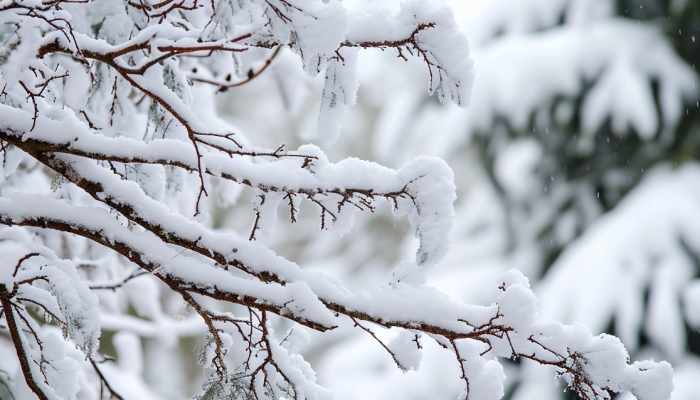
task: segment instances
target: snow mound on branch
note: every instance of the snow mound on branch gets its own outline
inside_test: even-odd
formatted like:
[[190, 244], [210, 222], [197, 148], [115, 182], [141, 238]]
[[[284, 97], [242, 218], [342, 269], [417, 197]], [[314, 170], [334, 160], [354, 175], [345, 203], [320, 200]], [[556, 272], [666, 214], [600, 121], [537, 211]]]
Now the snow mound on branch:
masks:
[[440, 159], [428, 157], [418, 157], [402, 167], [398, 172], [398, 177], [405, 185], [411, 197], [398, 199], [398, 206], [394, 213], [398, 216], [408, 215], [409, 222], [414, 229], [414, 234], [420, 241], [420, 245], [416, 255], [416, 263], [423, 270], [433, 266], [443, 259], [449, 249], [451, 232], [454, 221], [454, 211], [453, 206], [456, 196], [453, 173], [447, 163]]
[[284, 26], [278, 24], [280, 30], [287, 36], [283, 39], [290, 41], [290, 46], [302, 56], [309, 70], [314, 67], [312, 55], [332, 55], [339, 47], [348, 29], [349, 16], [346, 9], [339, 1], [331, 0], [324, 2], [320, 0], [271, 0], [266, 3], [274, 5], [281, 10], [285, 10], [287, 16], [291, 21], [285, 22]]
[[400, 54], [405, 56], [409, 54], [422, 58], [428, 65], [431, 78], [429, 88], [431, 94], [436, 92], [440, 101], [450, 100], [463, 108], [469, 105], [473, 80], [473, 62], [469, 54], [469, 47], [466, 37], [455, 21], [453, 11], [448, 7], [436, 7], [428, 2], [417, 0], [403, 2], [395, 15], [375, 10], [370, 13], [363, 14], [357, 13], [351, 21], [347, 40], [351, 43], [371, 43], [376, 46], [380, 45], [409, 48], [407, 53], [405, 48]]
[[668, 399], [673, 391], [673, 377], [671, 365], [666, 362], [643, 361], [630, 364], [629, 355], [623, 344], [617, 337], [605, 334], [594, 336], [587, 327], [579, 323], [568, 326], [552, 320], [543, 321], [537, 319], [536, 297], [530, 289], [528, 280], [518, 270], [511, 270], [500, 278], [502, 294], [498, 296], [499, 317], [494, 320], [495, 324], [513, 328], [505, 339], [493, 346], [494, 353], [503, 357], [510, 357], [513, 349], [526, 356], [533, 355], [557, 367], [558, 374], [564, 377], [571, 390], [577, 391], [588, 398], [610, 399], [604, 390], [611, 390], [618, 393], [628, 390], [641, 400]]
[[417, 371], [420, 365], [422, 358], [422, 354], [420, 350], [419, 336], [407, 330], [403, 330], [386, 345], [391, 352], [396, 362], [404, 372], [411, 370]]
[[[49, 249], [37, 244], [28, 236], [13, 228], [0, 229], [0, 259], [4, 260], [3, 267], [0, 271], [0, 284], [11, 290], [15, 283], [42, 277], [39, 282], [48, 282], [48, 285], [38, 286], [27, 284], [19, 285], [16, 297], [26, 298], [36, 303], [62, 321], [61, 327], [65, 338], [70, 338], [87, 356], [92, 356], [99, 346], [100, 328], [100, 316], [97, 298], [78, 275], [73, 264], [65, 260], [61, 260]], [[35, 255], [24, 260], [24, 256]], [[20, 239], [22, 243], [15, 241]]]
[[425, 1], [414, 0], [402, 3], [399, 10], [393, 14], [386, 10], [375, 10], [371, 13], [358, 11], [350, 14], [349, 29], [342, 47], [326, 53], [318, 52], [317, 56], [311, 58], [305, 63], [307, 72], [312, 75], [325, 68], [325, 82], [317, 131], [322, 143], [327, 146], [332, 145], [337, 139], [340, 129], [339, 121], [349, 107], [355, 104], [358, 87], [357, 70], [357, 49], [351, 49], [346, 47], [363, 47], [396, 48], [400, 57], [405, 58], [409, 55], [421, 58], [428, 66], [430, 78], [428, 88], [431, 95], [436, 93], [441, 103], [448, 100], [461, 107], [467, 107], [470, 101], [472, 84], [474, 79], [473, 61], [470, 57], [467, 39], [456, 23], [452, 10], [448, 7], [436, 7]]
[[461, 341], [455, 343], [460, 356], [463, 359], [462, 364], [465, 374], [469, 380], [469, 385], [459, 396], [458, 400], [498, 400], [502, 398], [504, 394], [504, 381], [506, 377], [504, 373], [502, 365], [494, 359], [488, 360], [481, 356], [479, 344], [469, 341]]

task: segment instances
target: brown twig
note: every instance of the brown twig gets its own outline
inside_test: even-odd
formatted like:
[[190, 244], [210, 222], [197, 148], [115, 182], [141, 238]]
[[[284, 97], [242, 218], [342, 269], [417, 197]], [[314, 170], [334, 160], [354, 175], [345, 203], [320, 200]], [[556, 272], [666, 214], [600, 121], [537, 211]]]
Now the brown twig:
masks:
[[4, 286], [0, 284], [0, 302], [10, 334], [20, 365], [24, 377], [27, 384], [34, 394], [41, 400], [50, 400], [36, 382], [31, 370], [30, 361], [30, 356], [24, 348], [23, 341], [16, 321], [12, 304], [8, 296], [9, 294]]

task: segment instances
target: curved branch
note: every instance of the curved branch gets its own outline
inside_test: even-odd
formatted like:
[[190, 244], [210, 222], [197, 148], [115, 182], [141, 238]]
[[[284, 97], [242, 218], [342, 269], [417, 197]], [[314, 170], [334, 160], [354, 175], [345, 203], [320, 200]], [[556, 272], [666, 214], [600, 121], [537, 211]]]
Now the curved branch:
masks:
[[280, 44], [274, 51], [264, 62], [263, 66], [256, 71], [250, 70], [245, 79], [235, 82], [228, 82], [228, 76], [226, 80], [217, 80], [200, 77], [194, 73], [188, 77], [191, 81], [205, 83], [217, 86], [218, 88], [217, 92], [223, 92], [231, 88], [241, 86], [250, 82], [262, 74], [271, 64], [275, 58], [280, 52], [284, 46]]
[[41, 400], [50, 400], [39, 386], [34, 378], [30, 363], [31, 356], [28, 355], [23, 345], [23, 340], [16, 321], [12, 304], [9, 297], [9, 293], [4, 285], [0, 285], [0, 301], [13, 344], [15, 348], [23, 375], [27, 384], [34, 394]]

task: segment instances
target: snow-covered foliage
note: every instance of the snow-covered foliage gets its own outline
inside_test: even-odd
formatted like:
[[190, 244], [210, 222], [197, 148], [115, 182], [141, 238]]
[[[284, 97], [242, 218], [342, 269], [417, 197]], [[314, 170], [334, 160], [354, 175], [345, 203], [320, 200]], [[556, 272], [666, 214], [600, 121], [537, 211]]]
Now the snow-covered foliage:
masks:
[[[299, 352], [313, 337], [306, 330], [325, 332], [349, 325], [377, 340], [376, 350], [386, 350], [401, 371], [418, 370], [425, 342], [434, 342], [455, 358], [462, 399], [499, 399], [505, 394], [505, 375], [499, 358], [522, 358], [553, 367], [571, 390], [588, 399], [610, 399], [613, 392], [628, 391], [642, 400], [667, 400], [673, 388], [671, 367], [667, 362], [633, 361], [618, 338], [594, 334], [581, 324], [566, 325], [537, 317], [537, 302], [526, 277], [511, 269], [488, 283], [492, 290], [486, 306], [459, 303], [426, 283], [426, 274], [447, 256], [454, 219], [455, 184], [452, 169], [439, 158], [416, 157], [393, 169], [351, 157], [332, 163], [328, 147], [338, 140], [342, 116], [357, 102], [359, 57], [365, 49], [380, 49], [424, 64], [429, 93], [462, 107], [469, 105], [474, 75], [466, 39], [449, 8], [415, 0], [390, 8], [348, 7], [335, 0], [150, 1], [90, 0], [69, 1], [9, 0], [0, 2], [0, 140], [3, 158], [0, 185], [0, 235], [1, 369], [8, 374], [6, 388], [19, 398], [61, 399], [185, 397], [187, 388], [172, 387], [158, 365], [144, 368], [142, 343], [149, 340], [167, 350], [188, 336], [199, 340], [193, 356], [207, 373], [197, 399], [263, 398], [328, 399], [334, 395], [316, 381], [316, 373]], [[294, 223], [304, 207], [316, 207], [321, 229], [344, 235], [352, 229], [355, 213], [388, 206], [397, 218], [406, 216], [418, 248], [377, 286], [358, 291], [326, 273], [315, 272], [275, 253], [269, 246], [280, 210]], [[303, 142], [292, 151], [277, 143], [269, 149], [256, 143], [261, 132], [231, 125], [216, 115], [214, 95], [256, 83], [268, 68], [277, 76], [285, 102], [292, 103], [302, 89], [294, 80], [305, 75], [323, 79], [316, 129], [319, 146]], [[658, 76], [661, 93], [673, 97], [691, 74], [670, 57], [638, 66], [634, 60], [620, 66]], [[240, 232], [216, 229], [218, 207], [239, 203], [244, 190], [253, 197], [251, 225]], [[160, 351], [155, 363], [172, 372], [172, 352]], [[635, 108], [620, 108], [619, 128], [638, 116]], [[386, 343], [375, 334], [375, 326], [401, 332]], [[277, 116], [262, 108], [249, 113], [248, 120], [273, 119]], [[585, 77], [608, 64], [595, 59], [581, 72]], [[663, 120], [677, 116], [677, 105], [661, 113]], [[599, 122], [607, 115], [593, 106], [590, 112]], [[663, 75], [669, 62], [676, 67], [673, 79]], [[637, 80], [623, 87], [644, 94]], [[630, 38], [641, 33], [627, 26]], [[100, 330], [111, 333], [100, 341]], [[610, 33], [602, 25], [600, 38]]]

